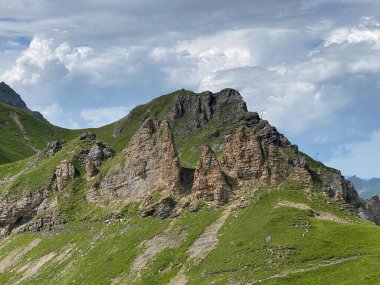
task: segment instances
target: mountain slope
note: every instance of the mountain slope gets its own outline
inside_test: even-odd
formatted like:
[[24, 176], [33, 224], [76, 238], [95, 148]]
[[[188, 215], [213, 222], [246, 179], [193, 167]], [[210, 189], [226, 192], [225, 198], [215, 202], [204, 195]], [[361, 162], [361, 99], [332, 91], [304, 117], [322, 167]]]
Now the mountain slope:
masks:
[[40, 155], [0, 166], [0, 283], [5, 284], [266, 284], [377, 284], [380, 277], [378, 266], [380, 259], [380, 228], [357, 215], [376, 218], [371, 209], [358, 195], [351, 183], [345, 180], [338, 170], [329, 168], [302, 153], [274, 128], [247, 109], [239, 93], [231, 88], [217, 93], [205, 92], [198, 94], [183, 90], [158, 98], [147, 104], [137, 107], [125, 118], [113, 124], [84, 133], [63, 144], [58, 141], [42, 149]]
[[10, 86], [3, 82], [0, 82], [0, 103], [2, 103], [15, 107], [19, 108], [41, 120], [45, 120], [45, 119], [42, 114], [36, 111], [33, 111], [28, 108], [26, 104], [22, 99], [19, 94], [16, 93]]
[[56, 127], [44, 120], [38, 118], [24, 110], [19, 108], [0, 103], [0, 126], [1, 130], [0, 149], [0, 164], [20, 160], [35, 154], [40, 150], [46, 147], [47, 142], [59, 139], [71, 139], [78, 133], [75, 131], [69, 130]]

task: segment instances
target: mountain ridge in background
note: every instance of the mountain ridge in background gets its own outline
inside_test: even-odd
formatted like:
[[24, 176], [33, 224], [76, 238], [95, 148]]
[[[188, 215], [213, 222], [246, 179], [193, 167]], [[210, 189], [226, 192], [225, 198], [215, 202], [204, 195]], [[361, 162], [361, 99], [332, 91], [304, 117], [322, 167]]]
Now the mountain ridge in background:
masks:
[[361, 196], [366, 199], [371, 198], [371, 197], [376, 195], [380, 195], [380, 178], [362, 179], [356, 176], [352, 176], [347, 179], [352, 182], [360, 195]]

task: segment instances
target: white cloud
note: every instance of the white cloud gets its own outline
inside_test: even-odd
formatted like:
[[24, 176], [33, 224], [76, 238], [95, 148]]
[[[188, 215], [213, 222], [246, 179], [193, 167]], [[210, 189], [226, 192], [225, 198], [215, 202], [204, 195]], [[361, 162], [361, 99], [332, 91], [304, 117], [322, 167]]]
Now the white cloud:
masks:
[[127, 115], [130, 110], [130, 108], [124, 107], [104, 107], [99, 108], [86, 108], [82, 110], [80, 114], [83, 119], [88, 122], [89, 126], [93, 127], [97, 127], [102, 126], [120, 119], [126, 115]]
[[343, 145], [340, 146], [335, 149], [334, 155], [331, 159], [326, 162], [326, 165], [341, 169], [344, 174], [349, 175], [357, 175], [364, 178], [380, 177], [380, 170], [379, 166], [380, 156], [380, 130], [373, 133], [368, 141], [364, 141], [360, 142]]

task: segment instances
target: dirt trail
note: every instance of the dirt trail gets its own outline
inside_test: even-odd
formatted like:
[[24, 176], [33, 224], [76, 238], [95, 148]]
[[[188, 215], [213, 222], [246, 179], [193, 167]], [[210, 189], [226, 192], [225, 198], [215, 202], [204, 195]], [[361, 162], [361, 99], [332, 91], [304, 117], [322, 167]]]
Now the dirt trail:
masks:
[[39, 269], [45, 265], [48, 262], [55, 256], [55, 253], [54, 252], [50, 252], [50, 253], [40, 258], [32, 264], [28, 266], [28, 268], [23, 275], [24, 276], [15, 283], [15, 284], [19, 284], [29, 277], [31, 277], [37, 273]]
[[144, 268], [149, 260], [157, 254], [163, 250], [167, 248], [173, 248], [178, 247], [185, 238], [186, 238], [187, 234], [184, 230], [179, 234], [173, 233], [173, 229], [175, 225], [176, 220], [173, 220], [167, 229], [162, 233], [155, 236], [149, 241], [144, 241], [140, 246], [146, 249], [142, 253], [137, 256], [132, 265], [131, 273], [137, 278], [141, 277], [141, 272]]
[[296, 273], [300, 273], [314, 270], [319, 268], [324, 267], [330, 266], [342, 263], [356, 259], [360, 257], [360, 255], [354, 255], [356, 256], [351, 256], [334, 260], [328, 262], [318, 263], [305, 268], [298, 269], [294, 270], [281, 272], [279, 273], [264, 279], [254, 281], [252, 284], [260, 283], [271, 279], [286, 277], [288, 275]]
[[[227, 206], [222, 214], [218, 219], [205, 229], [204, 233], [198, 237], [188, 250], [189, 256], [188, 262], [198, 263], [202, 260], [207, 257], [210, 252], [215, 249], [218, 243], [218, 233], [221, 228], [231, 213], [232, 209], [236, 207], [235, 203]], [[187, 269], [186, 265], [183, 266], [174, 278], [170, 281], [169, 285], [185, 285], [187, 282], [187, 278], [185, 273]]]
[[24, 256], [41, 242], [41, 239], [36, 239], [31, 242], [24, 248], [25, 249], [17, 248], [12, 251], [4, 258], [0, 261], [0, 274], [1, 274], [5, 272], [10, 268], [15, 266]]
[[24, 128], [20, 119], [17, 113], [13, 111], [11, 111], [10, 114], [10, 116], [16, 124], [17, 126], [20, 130], [23, 135], [24, 138], [27, 142], [30, 148], [32, 148], [34, 152], [36, 152], [37, 153], [41, 151], [33, 146], [30, 138], [26, 133], [25, 128]]

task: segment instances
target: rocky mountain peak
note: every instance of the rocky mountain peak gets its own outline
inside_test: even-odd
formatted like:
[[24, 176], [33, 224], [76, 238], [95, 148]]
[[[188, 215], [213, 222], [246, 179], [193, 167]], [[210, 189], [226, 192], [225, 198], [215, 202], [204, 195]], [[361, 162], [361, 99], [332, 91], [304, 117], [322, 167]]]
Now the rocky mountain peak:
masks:
[[27, 106], [25, 102], [21, 99], [20, 95], [15, 92], [10, 86], [3, 82], [1, 82], [0, 85], [0, 102], [16, 107], [23, 109], [27, 109]]
[[0, 103], [4, 103], [8, 105], [22, 109], [25, 111], [42, 120], [46, 120], [45, 119], [42, 114], [36, 111], [33, 111], [28, 108], [26, 104], [22, 99], [20, 95], [14, 91], [11, 87], [4, 82], [0, 82]]

